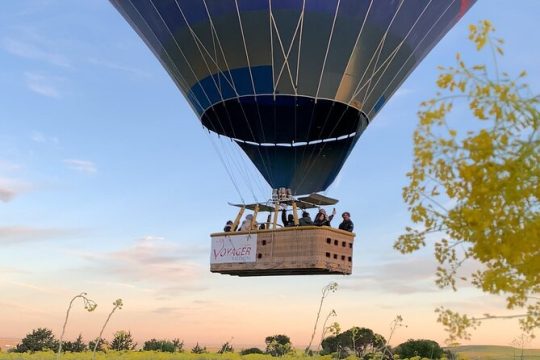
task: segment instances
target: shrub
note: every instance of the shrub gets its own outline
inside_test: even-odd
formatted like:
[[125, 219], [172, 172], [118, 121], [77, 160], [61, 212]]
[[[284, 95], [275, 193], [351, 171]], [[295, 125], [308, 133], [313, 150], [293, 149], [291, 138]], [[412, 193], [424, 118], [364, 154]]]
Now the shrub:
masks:
[[432, 359], [437, 359], [441, 358], [444, 352], [437, 342], [432, 340], [418, 339], [416, 340], [410, 339], [405, 342], [399, 345], [395, 348], [394, 353], [398, 355], [402, 358], [420, 357]]
[[206, 353], [208, 352], [206, 348], [207, 347], [201, 347], [197, 341], [196, 347], [192, 348], [191, 353], [197, 354], [201, 354]]
[[183, 352], [183, 342], [178, 339], [175, 339], [171, 341], [167, 340], [160, 340], [152, 339], [145, 342], [143, 348], [144, 351], [157, 351], [174, 353], [175, 352]]
[[232, 346], [229, 342], [227, 342], [222, 345], [220, 350], [216, 353], [221, 354], [229, 352], [231, 353], [234, 352], [234, 348]]
[[30, 352], [42, 351], [49, 350], [55, 351], [58, 346], [58, 340], [56, 340], [51, 330], [44, 328], [33, 329], [31, 333], [26, 335], [16, 347], [14, 351], [19, 353]]
[[240, 351], [240, 355], [258, 354], [264, 354], [264, 353], [261, 349], [254, 347], [252, 348], [244, 349]]
[[[100, 338], [96, 338], [95, 340], [89, 342], [88, 347], [92, 352], [95, 347], [97, 352], [98, 351], [105, 352], [109, 349], [109, 343], [104, 339]], [[96, 348], [96, 343], [97, 343], [97, 347]]]
[[120, 331], [115, 332], [113, 340], [111, 344], [111, 349], [114, 350], [118, 351], [129, 350], [134, 350], [137, 344], [138, 343], [135, 343], [130, 331], [125, 332], [127, 331], [120, 330]]
[[346, 357], [352, 355], [362, 356], [373, 352], [382, 347], [386, 344], [386, 340], [380, 334], [374, 333], [371, 329], [365, 328], [354, 327], [336, 336], [330, 336], [324, 339], [321, 344], [323, 349], [320, 354], [322, 355], [334, 353], [338, 353], [340, 358]]
[[289, 337], [285, 335], [279, 334], [281, 335], [275, 335], [266, 337], [265, 342], [267, 346], [266, 349], [266, 353], [275, 356], [282, 356], [292, 351], [292, 345]]
[[87, 350], [87, 346], [83, 341], [81, 333], [74, 342], [68, 341], [64, 342], [62, 346], [63, 350], [65, 351], [74, 352], [82, 352]]

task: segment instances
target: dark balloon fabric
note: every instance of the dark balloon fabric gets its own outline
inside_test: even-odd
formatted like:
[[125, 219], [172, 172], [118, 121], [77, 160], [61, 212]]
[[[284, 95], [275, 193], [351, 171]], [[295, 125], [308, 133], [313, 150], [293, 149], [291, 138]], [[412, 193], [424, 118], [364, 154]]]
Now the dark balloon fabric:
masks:
[[246, 153], [273, 188], [288, 187], [297, 195], [325, 190], [334, 180], [354, 145], [368, 124], [405, 79], [434, 46], [477, 0], [110, 0], [155, 54], [187, 99], [205, 127], [214, 132], [234, 139]]

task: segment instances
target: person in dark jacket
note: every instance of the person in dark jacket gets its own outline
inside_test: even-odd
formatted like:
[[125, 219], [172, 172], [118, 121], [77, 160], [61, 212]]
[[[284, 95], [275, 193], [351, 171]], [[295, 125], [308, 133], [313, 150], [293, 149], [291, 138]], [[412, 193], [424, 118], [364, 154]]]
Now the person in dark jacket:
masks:
[[259, 227], [259, 231], [260, 230], [270, 229], [271, 219], [271, 215], [272, 214], [268, 215], [266, 223], [262, 223]]
[[229, 221], [227, 221], [225, 226], [223, 230], [225, 232], [231, 232], [232, 230], [233, 223], [230, 219]]
[[350, 213], [348, 212], [344, 212], [342, 215], [343, 220], [341, 224], [339, 225], [339, 229], [344, 230], [349, 232], [353, 232], [354, 226], [354, 225], [350, 218]]
[[316, 215], [314, 223], [315, 226], [331, 226], [330, 224], [336, 212], [335, 208], [334, 208], [332, 213], [329, 217], [326, 213], [325, 209], [320, 209], [318, 214]]
[[292, 214], [286, 215], [286, 211], [284, 208], [282, 211], [282, 222], [284, 227], [290, 227], [295, 226], [294, 219], [294, 215]]
[[303, 211], [302, 216], [303, 217], [299, 219], [299, 226], [313, 226], [313, 222], [308, 212], [307, 211]]

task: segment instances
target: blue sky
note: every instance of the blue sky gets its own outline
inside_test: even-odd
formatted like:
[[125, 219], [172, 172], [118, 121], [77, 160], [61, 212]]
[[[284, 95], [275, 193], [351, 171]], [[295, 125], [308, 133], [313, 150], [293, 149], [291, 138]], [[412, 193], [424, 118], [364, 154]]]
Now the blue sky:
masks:
[[[434, 267], [429, 249], [410, 256], [401, 256], [391, 246], [409, 220], [400, 195], [411, 163], [412, 137], [419, 103], [435, 94], [436, 65], [451, 65], [458, 50], [469, 63], [491, 61], [485, 53], [478, 55], [467, 41], [467, 25], [489, 18], [506, 41], [503, 68], [515, 73], [526, 68], [533, 91], [540, 88], [540, 44], [536, 38], [540, 1], [480, 0], [453, 30], [441, 41], [383, 109], [362, 136], [328, 195], [339, 199], [338, 211], [350, 210], [357, 232], [353, 277], [333, 277], [240, 279], [208, 273], [209, 233], [220, 229], [236, 212], [225, 204], [240, 200], [209, 139], [179, 91], [147, 47], [107, 1], [2, 1], [0, 5], [0, 294], [0, 337], [20, 337], [33, 327], [46, 326], [59, 330], [62, 309], [70, 295], [86, 290], [101, 304], [94, 318], [76, 313], [70, 335], [82, 331], [87, 338], [94, 336], [101, 318], [114, 298], [123, 297], [127, 305], [109, 329], [130, 328], [137, 337], [176, 337], [216, 344], [233, 336], [239, 344], [257, 344], [276, 330], [290, 334], [294, 343], [307, 344], [320, 289], [333, 279], [343, 286], [327, 306], [336, 308], [342, 327], [357, 325], [370, 327], [386, 336], [388, 325], [395, 315], [402, 314], [409, 327], [396, 335], [396, 340], [417, 337], [445, 338], [432, 310], [442, 304], [475, 314], [505, 312], [502, 301], [467, 288], [456, 293], [436, 290], [430, 275]], [[519, 334], [518, 325], [502, 322], [486, 325], [475, 333], [472, 343], [507, 344]], [[178, 324], [190, 324], [193, 330], [188, 334], [173, 333]]]

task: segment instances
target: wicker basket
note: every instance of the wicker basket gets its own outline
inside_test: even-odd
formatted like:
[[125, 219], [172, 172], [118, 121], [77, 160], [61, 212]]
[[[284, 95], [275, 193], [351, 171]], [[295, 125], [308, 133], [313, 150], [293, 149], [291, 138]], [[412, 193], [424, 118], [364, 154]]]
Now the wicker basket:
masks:
[[[241, 276], [297, 275], [343, 274], [348, 275], [352, 273], [353, 241], [356, 234], [328, 227], [305, 226], [307, 227], [295, 227], [269, 230], [254, 231], [248, 234], [256, 237], [256, 261], [249, 262], [211, 263], [210, 270], [218, 273]], [[212, 239], [231, 237], [245, 236], [248, 232], [236, 232], [234, 233], [216, 233], [211, 235]]]

